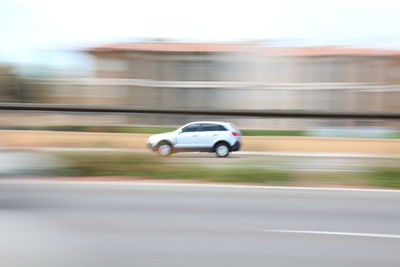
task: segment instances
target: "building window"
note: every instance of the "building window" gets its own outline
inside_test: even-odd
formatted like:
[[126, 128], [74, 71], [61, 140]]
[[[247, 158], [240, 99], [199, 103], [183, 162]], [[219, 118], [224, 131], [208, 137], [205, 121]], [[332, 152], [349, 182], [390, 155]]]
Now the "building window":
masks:
[[202, 81], [204, 80], [204, 76], [205, 68], [204, 63], [200, 61], [180, 61], [178, 65], [178, 75], [180, 76], [178, 80], [185, 81]]
[[111, 58], [99, 58], [98, 61], [98, 69], [99, 71], [116, 72], [122, 72], [127, 70], [128, 68], [128, 64], [125, 60], [121, 59]]

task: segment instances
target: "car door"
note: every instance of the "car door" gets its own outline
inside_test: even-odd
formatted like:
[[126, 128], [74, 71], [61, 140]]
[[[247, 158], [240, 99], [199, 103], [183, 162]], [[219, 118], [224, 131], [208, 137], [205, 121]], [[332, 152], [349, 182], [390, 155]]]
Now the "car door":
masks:
[[201, 129], [202, 135], [201, 140], [203, 147], [212, 147], [215, 143], [217, 140], [221, 139], [223, 134], [226, 130], [222, 125], [211, 123], [205, 123], [201, 124]]
[[188, 148], [192, 148], [199, 147], [200, 126], [200, 124], [190, 124], [181, 129], [183, 130], [177, 135], [176, 143], [175, 147], [183, 149]]

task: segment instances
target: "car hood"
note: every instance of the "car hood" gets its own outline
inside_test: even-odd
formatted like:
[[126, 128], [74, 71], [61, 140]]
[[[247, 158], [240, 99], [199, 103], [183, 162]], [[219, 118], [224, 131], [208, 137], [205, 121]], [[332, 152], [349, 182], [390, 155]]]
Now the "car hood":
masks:
[[163, 140], [161, 139], [166, 139], [174, 137], [176, 134], [177, 133], [173, 131], [173, 132], [162, 133], [160, 134], [151, 135], [149, 138], [149, 142]]

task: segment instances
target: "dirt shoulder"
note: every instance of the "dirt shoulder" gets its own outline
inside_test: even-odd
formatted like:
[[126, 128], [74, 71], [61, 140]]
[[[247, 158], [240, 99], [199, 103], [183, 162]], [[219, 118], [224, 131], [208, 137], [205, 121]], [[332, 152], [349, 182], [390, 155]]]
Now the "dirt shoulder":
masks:
[[[400, 154], [400, 139], [387, 139], [355, 138], [335, 138], [301, 137], [254, 136], [243, 136], [243, 151], [250, 151], [311, 152], [346, 153], [392, 154]], [[22, 147], [87, 147], [110, 148], [121, 148], [146, 149], [146, 141], [150, 134], [110, 133], [84, 132], [39, 131], [0, 130], [0, 134], [1, 146]]]

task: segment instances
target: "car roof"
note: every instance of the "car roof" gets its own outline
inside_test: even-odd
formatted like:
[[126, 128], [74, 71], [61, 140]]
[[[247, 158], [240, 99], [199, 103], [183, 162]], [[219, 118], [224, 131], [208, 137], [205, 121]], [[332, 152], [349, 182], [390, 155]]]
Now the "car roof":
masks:
[[213, 121], [195, 121], [193, 122], [187, 123], [186, 125], [199, 123], [202, 124], [208, 123], [217, 124], [231, 124], [227, 122]]

